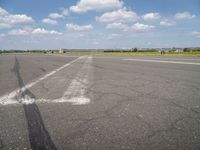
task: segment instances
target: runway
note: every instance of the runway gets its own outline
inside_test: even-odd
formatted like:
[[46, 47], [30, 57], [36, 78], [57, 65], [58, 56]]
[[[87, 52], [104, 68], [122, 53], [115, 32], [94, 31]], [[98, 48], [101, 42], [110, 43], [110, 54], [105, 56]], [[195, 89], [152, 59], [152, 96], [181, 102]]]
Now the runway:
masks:
[[18, 55], [10, 54], [8, 55], [0, 55], [0, 149], [89, 149], [142, 149], [147, 149], [158, 150], [163, 149], [178, 150], [176, 149], [185, 150], [189, 149], [196, 150], [200, 149], [200, 58], [196, 57], [142, 57], [91, 55], [50, 55], [28, 54]]

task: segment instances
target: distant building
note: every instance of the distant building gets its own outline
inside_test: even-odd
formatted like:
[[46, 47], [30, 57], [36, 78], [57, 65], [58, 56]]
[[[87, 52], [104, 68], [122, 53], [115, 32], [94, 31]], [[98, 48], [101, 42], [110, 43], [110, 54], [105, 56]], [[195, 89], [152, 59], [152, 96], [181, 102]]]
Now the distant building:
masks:
[[181, 48], [177, 48], [176, 47], [175, 52], [183, 52], [183, 49]]
[[64, 51], [65, 50], [61, 49], [60, 48], [59, 53], [63, 53]]

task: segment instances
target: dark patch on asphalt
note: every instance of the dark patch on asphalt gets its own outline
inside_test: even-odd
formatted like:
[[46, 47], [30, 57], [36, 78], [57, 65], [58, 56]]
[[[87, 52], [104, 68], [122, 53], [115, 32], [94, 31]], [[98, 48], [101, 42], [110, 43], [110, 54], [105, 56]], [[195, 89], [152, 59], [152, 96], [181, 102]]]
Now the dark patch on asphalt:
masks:
[[0, 140], [0, 149], [3, 148], [3, 143], [1, 139]]
[[40, 71], [41, 69], [44, 73], [45, 72], [47, 71], [43, 68], [40, 68]]
[[58, 67], [58, 65], [54, 64], [52, 66]]
[[[57, 149], [52, 140], [47, 130], [46, 129], [41, 116], [38, 106], [35, 103], [27, 105], [23, 104], [23, 106], [25, 114], [28, 127], [30, 144], [32, 149], [35, 150], [55, 150]], [[16, 56], [15, 57], [15, 64], [13, 70], [17, 78], [18, 82], [20, 88], [24, 87], [25, 84], [24, 83], [20, 73], [20, 65], [18, 60]], [[33, 93], [27, 89], [25, 91], [21, 91], [20, 94], [20, 98], [27, 98], [27, 97], [35, 99], [35, 97]]]

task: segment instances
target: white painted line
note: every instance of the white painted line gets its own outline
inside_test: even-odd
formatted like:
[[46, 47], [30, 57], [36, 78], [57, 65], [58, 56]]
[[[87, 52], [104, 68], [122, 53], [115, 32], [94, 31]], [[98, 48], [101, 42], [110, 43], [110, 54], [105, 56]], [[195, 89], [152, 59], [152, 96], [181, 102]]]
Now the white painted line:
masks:
[[86, 91], [88, 87], [88, 82], [89, 74], [91, 70], [92, 56], [89, 56], [83, 66], [80, 70], [76, 78], [72, 80], [72, 81], [68, 89], [64, 94], [63, 98], [65, 98], [67, 102], [71, 102], [76, 104], [85, 104], [90, 102], [90, 99], [86, 97]]
[[135, 61], [149, 62], [154, 62], [163, 63], [167, 63], [180, 64], [194, 65], [200, 65], [200, 63], [191, 62], [187, 62], [173, 61], [167, 61], [157, 60], [153, 60], [139, 59], [124, 59], [122, 60]]
[[198, 59], [194, 59], [184, 58], [178, 59], [180, 58], [165, 58], [167, 57], [159, 58], [155, 58], [157, 57], [153, 58], [153, 59], [164, 60], [180, 60], [178, 61], [182, 60], [180, 61], [185, 60], [189, 60], [196, 61], [200, 61], [200, 59], [196, 58]]
[[[79, 57], [75, 55], [71, 55], [63, 54], [64, 55], [60, 54], [46, 54], [44, 55], [52, 56], [63, 57], [67, 57], [65, 58], [69, 57], [73, 57], [71, 58], [77, 57]], [[80, 55], [79, 54], [79, 56], [80, 56]]]
[[[17, 89], [8, 94], [4, 95], [5, 96], [0, 97], [0, 104], [11, 104], [16, 103], [14, 99], [14, 101], [12, 101], [14, 97], [18, 96], [16, 95], [23, 92], [27, 89], [30, 88], [38, 83], [43, 80], [63, 69], [69, 66], [81, 58], [85, 57], [86, 56], [82, 56], [78, 57], [78, 58], [74, 60], [69, 63], [68, 63], [53, 71], [49, 73], [35, 81], [30, 83], [19, 89]], [[27, 104], [30, 103], [26, 101], [28, 100], [32, 102], [33, 100], [29, 98], [25, 99], [27, 100], [23, 100], [23, 98], [21, 102], [26, 104], [27, 102]]]
[[[18, 90], [16, 90], [12, 92], [8, 95], [6, 95], [0, 98], [0, 105], [11, 105], [24, 104], [41, 103], [65, 103], [67, 102], [72, 104], [73, 105], [84, 105], [90, 103], [90, 97], [89, 99], [86, 95], [86, 91], [88, 87], [88, 81], [89, 75], [91, 70], [92, 56], [88, 56], [82, 67], [77, 75], [72, 81], [67, 90], [61, 98], [57, 99], [34, 99], [27, 95], [23, 98], [16, 99], [15, 97], [19, 94], [24, 92], [26, 89], [31, 87], [40, 81], [41, 81], [47, 78], [48, 76], [46, 75], [38, 80], [29, 85], [29, 84], [22, 88]], [[69, 65], [73, 63], [79, 59], [86, 58], [86, 56], [83, 56], [69, 63]], [[55, 69], [60, 71], [62, 69], [58, 68], [60, 69]], [[64, 68], [63, 66], [60, 68]], [[54, 70], [55, 74], [57, 71], [55, 72]]]
[[37, 98], [36, 103], [67, 103], [67, 102], [72, 104], [73, 105], [84, 105], [90, 103], [90, 97], [89, 99], [86, 95], [86, 93], [88, 86], [88, 82], [89, 74], [91, 70], [92, 56], [89, 56], [84, 63], [82, 67], [75, 78], [73, 79], [68, 88], [62, 97], [58, 99], [52, 99], [54, 100], [48, 99], [38, 99]]

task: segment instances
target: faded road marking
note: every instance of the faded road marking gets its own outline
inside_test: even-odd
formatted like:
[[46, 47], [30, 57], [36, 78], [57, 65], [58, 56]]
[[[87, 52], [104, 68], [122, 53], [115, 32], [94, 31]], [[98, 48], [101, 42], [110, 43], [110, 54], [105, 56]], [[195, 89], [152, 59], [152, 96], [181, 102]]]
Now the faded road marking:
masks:
[[37, 99], [36, 102], [43, 103], [63, 103], [68, 102], [73, 104], [74, 105], [82, 105], [90, 103], [90, 99], [86, 96], [86, 92], [88, 87], [88, 81], [89, 75], [91, 70], [92, 56], [89, 56], [86, 60], [84, 64], [83, 65], [75, 78], [73, 79], [68, 88], [64, 94], [62, 98], [52, 100], [48, 99]]
[[[0, 98], [0, 104], [6, 105], [7, 104], [14, 104], [17, 102], [13, 101], [13, 98], [17, 96], [20, 92], [24, 92], [25, 91], [29, 88], [30, 88], [35, 85], [41, 81], [42, 81], [50, 76], [54, 75], [54, 74], [63, 69], [69, 66], [81, 58], [83, 58], [86, 56], [82, 56], [78, 57], [78, 58], [74, 60], [69, 63], [68, 63], [53, 71], [40, 78], [39, 79], [24, 86], [19, 89], [14, 90], [14, 91], [1, 97]], [[24, 104], [29, 104], [30, 102], [30, 101], [28, 103], [26, 98], [26, 101], [24, 101], [25, 99], [23, 101], [23, 98], [21, 102], [23, 103], [24, 102]], [[31, 102], [35, 102], [34, 101], [33, 99], [28, 99], [31, 100]]]
[[[24, 97], [17, 99], [14, 98], [19, 94], [22, 93], [32, 86], [30, 86], [28, 85], [23, 87], [16, 91], [8, 95], [7, 97], [5, 96], [0, 99], [0, 104], [4, 105], [21, 104], [25, 104], [27, 105], [35, 103], [67, 103], [65, 102], [71, 103], [74, 105], [82, 105], [90, 103], [90, 98], [86, 97], [86, 93], [88, 86], [88, 81], [89, 75], [91, 70], [92, 56], [87, 56], [89, 57], [84, 56], [77, 58], [80, 59], [84, 58], [83, 59], [87, 58], [77, 75], [72, 81], [70, 84], [68, 88], [62, 97], [58, 99], [37, 99], [30, 97], [27, 95]], [[70, 63], [70, 64], [76, 61], [75, 59], [74, 61]], [[35, 82], [34, 86], [36, 84]]]
[[191, 62], [187, 62], [173, 61], [167, 61], [157, 60], [153, 60], [139, 59], [124, 59], [122, 60], [135, 61], [149, 62], [153, 62], [166, 63], [180, 64], [194, 65], [200, 65], [200, 63]]
[[90, 99], [86, 97], [86, 91], [88, 86], [88, 82], [89, 74], [91, 70], [92, 56], [89, 56], [85, 62], [77, 75], [75, 79], [73, 79], [69, 87], [65, 93], [62, 99], [62, 101], [70, 102], [76, 104], [85, 104], [90, 102]]

